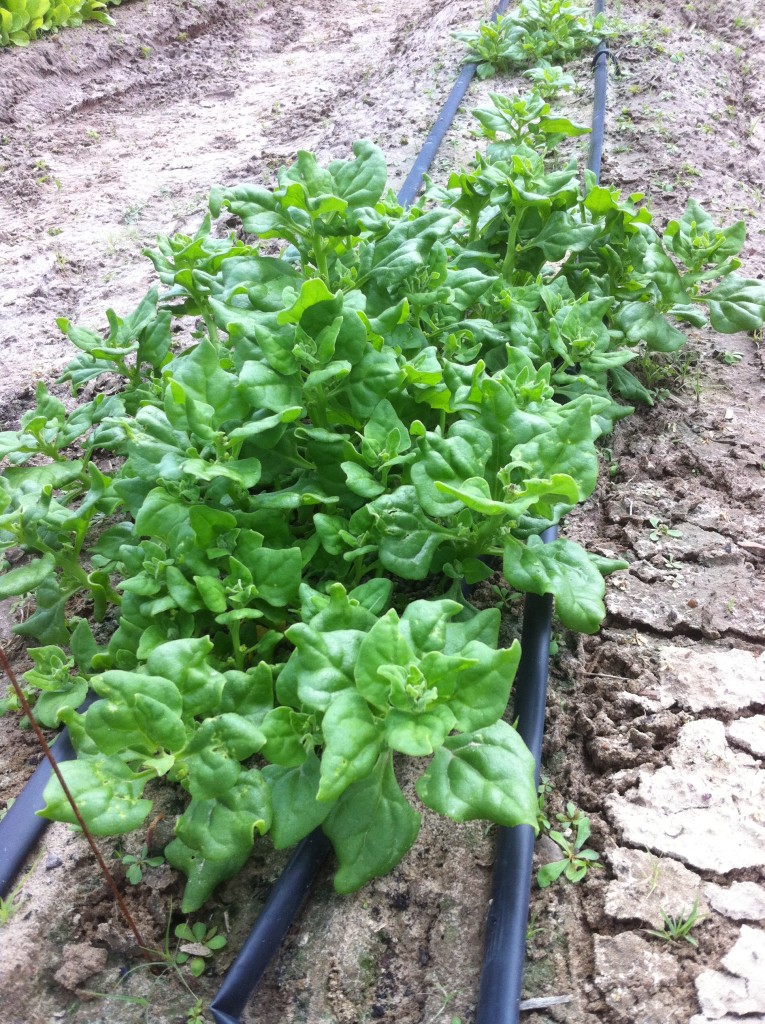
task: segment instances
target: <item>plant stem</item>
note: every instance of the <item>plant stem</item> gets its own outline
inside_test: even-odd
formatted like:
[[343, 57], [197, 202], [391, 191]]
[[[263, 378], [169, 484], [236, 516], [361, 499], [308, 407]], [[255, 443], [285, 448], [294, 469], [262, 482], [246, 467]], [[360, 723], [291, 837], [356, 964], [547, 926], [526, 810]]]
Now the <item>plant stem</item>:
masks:
[[509, 229], [506, 254], [502, 266], [502, 275], [507, 282], [511, 283], [515, 263], [516, 251], [516, 243], [518, 230], [524, 211], [521, 211], [511, 218], [507, 218]]

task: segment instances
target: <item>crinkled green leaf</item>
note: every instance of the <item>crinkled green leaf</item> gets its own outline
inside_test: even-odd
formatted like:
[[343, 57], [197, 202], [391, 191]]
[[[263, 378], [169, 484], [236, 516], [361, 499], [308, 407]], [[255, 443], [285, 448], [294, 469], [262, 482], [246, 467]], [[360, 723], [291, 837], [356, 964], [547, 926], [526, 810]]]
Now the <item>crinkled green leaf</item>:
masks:
[[13, 596], [25, 594], [39, 586], [51, 573], [56, 563], [53, 554], [45, 554], [40, 558], [34, 559], [28, 563], [16, 569], [11, 570], [0, 577], [0, 600]]
[[420, 827], [420, 816], [406, 801], [395, 778], [390, 754], [380, 758], [373, 773], [352, 785], [344, 792], [324, 823], [323, 828], [333, 845], [339, 864], [334, 882], [337, 892], [344, 893], [355, 891], [373, 878], [386, 874], [398, 863], [415, 841]]
[[300, 766], [289, 768], [278, 765], [267, 765], [262, 772], [271, 790], [273, 817], [270, 835], [276, 848], [283, 849], [294, 845], [320, 825], [331, 811], [332, 803], [318, 802], [317, 797], [320, 780], [320, 765], [316, 754], [311, 752]]
[[378, 724], [374, 719], [365, 699], [355, 691], [345, 691], [336, 696], [327, 710], [322, 721], [324, 748], [321, 759], [321, 779], [317, 799], [324, 802], [334, 802], [352, 783], [364, 778], [372, 772], [381, 750], [382, 735]]
[[735, 274], [729, 274], [723, 281], [710, 291], [698, 298], [708, 305], [711, 324], [714, 329], [722, 333], [729, 334], [741, 331], [752, 331], [760, 329], [765, 321], [765, 285], [761, 281], [744, 279]]
[[[605, 615], [604, 597], [605, 587], [599, 568], [583, 548], [574, 542], [562, 539], [546, 544], [539, 537], [531, 536], [525, 544], [511, 537], [506, 537], [503, 564], [504, 576], [516, 590], [542, 595], [548, 592], [554, 596], [556, 613], [564, 626], [586, 633], [595, 633]], [[613, 567], [627, 567], [627, 563], [615, 563]]]
[[[96, 835], [121, 835], [139, 828], [151, 810], [152, 801], [140, 798], [147, 779], [147, 775], [137, 776], [119, 756], [86, 758], [63, 762], [60, 766], [64, 779], [89, 829]], [[39, 813], [42, 817], [77, 825], [76, 817], [55, 776], [52, 776], [44, 790], [45, 808]]]
[[460, 822], [482, 818], [507, 826], [526, 824], [536, 826], [538, 809], [536, 791], [534, 758], [516, 731], [504, 722], [500, 721], [489, 727], [472, 732], [450, 737], [436, 753], [429, 767], [416, 784], [417, 793], [427, 806]]
[[266, 782], [255, 768], [240, 774], [235, 786], [219, 793], [215, 799], [193, 799], [176, 823], [176, 836], [164, 851], [169, 863], [186, 874], [188, 881], [184, 892], [182, 911], [188, 914], [199, 908], [219, 883], [237, 874], [248, 858], [253, 846], [255, 830], [262, 835], [269, 829], [271, 821], [270, 793]]

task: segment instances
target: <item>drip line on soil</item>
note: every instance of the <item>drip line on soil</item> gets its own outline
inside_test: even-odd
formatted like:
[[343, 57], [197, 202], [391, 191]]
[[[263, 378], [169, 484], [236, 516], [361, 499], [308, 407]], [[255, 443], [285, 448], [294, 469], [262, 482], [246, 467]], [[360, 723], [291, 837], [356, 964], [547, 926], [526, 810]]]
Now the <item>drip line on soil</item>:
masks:
[[[465, 64], [454, 84], [406, 179], [398, 193], [398, 200], [405, 208], [413, 203], [422, 185], [425, 175], [429, 169], [442, 141], [451, 125], [476, 71], [477, 65], [474, 61]], [[505, 12], [509, 4], [509, 0], [500, 0], [491, 17], [492, 23]]]
[[[526, 824], [510, 828], [498, 826], [491, 895], [485, 930], [484, 953], [475, 1024], [518, 1024], [520, 1010], [535, 840], [535, 830]], [[537, 785], [539, 781], [545, 714], [553, 603], [551, 595], [537, 596], [530, 593], [525, 601], [521, 642], [522, 654], [515, 685], [514, 715], [521, 736], [535, 758]], [[594, 82], [592, 125], [587, 166], [599, 184], [604, 134], [607, 76], [607, 48], [602, 40], [593, 58]], [[541, 535], [546, 544], [556, 539], [558, 527], [551, 527]], [[595, 0], [595, 14], [604, 13], [604, 0]]]
[[[519, 825], [512, 828], [498, 826], [491, 896], [485, 929], [484, 958], [479, 988], [476, 1024], [516, 1024], [519, 1019], [532, 877], [535, 833], [531, 826]], [[515, 685], [514, 718], [518, 723], [518, 731], [535, 758], [537, 785], [539, 781], [545, 715], [553, 603], [551, 595], [537, 596], [530, 593], [525, 601], [521, 642], [522, 654]], [[607, 48], [602, 40], [593, 58], [594, 84], [592, 124], [587, 166], [599, 184], [604, 134], [607, 76]], [[557, 538], [557, 527], [551, 527], [541, 535], [546, 544]], [[595, 0], [595, 14], [604, 13], [604, 0]]]

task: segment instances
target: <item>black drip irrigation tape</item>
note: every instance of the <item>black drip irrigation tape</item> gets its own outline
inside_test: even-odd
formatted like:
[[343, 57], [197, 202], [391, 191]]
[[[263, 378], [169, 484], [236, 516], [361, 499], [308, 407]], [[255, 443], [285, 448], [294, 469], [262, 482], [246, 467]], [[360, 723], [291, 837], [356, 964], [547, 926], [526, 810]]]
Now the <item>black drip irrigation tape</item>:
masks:
[[[522, 825], [512, 828], [498, 827], [491, 897], [485, 929], [485, 947], [475, 1024], [517, 1024], [519, 1019], [532, 877], [535, 834], [531, 826]], [[524, 609], [522, 637], [522, 657], [516, 679], [514, 714], [520, 734], [535, 758], [537, 784], [539, 780], [546, 703], [550, 639], [553, 604], [550, 596], [528, 595]], [[608, 55], [605, 43], [600, 42], [593, 61], [594, 83], [592, 126], [587, 167], [599, 183], [604, 137]], [[541, 535], [547, 544], [557, 538], [557, 527], [552, 527]], [[595, 15], [604, 12], [604, 0], [595, 0]]]
[[274, 885], [260, 914], [243, 947], [229, 970], [210, 1008], [215, 1024], [239, 1024], [239, 1019], [252, 991], [279, 947], [309, 892], [317, 873], [328, 855], [332, 845], [320, 829], [316, 830], [296, 847], [280, 877]]
[[[52, 772], [49, 761], [44, 756], [21, 792], [7, 811], [0, 824], [0, 897], [7, 896], [29, 853], [35, 845], [50, 822], [37, 816], [36, 812], [44, 807], [43, 792]], [[72, 759], [76, 756], [66, 729], [58, 737], [51, 749], [57, 763]]]
[[[415, 200], [438, 149], [453, 121], [475, 73], [477, 65], [473, 63], [466, 63], [454, 84], [438, 116], [398, 194], [398, 200], [402, 206], [410, 206]], [[504, 14], [509, 4], [509, 0], [499, 0], [490, 21], [495, 21], [499, 15]]]
[[[491, 904], [488, 915], [476, 1024], [514, 1024], [518, 1021], [535, 835], [531, 826], [498, 829]], [[297, 916], [332, 845], [319, 828], [297, 845], [272, 890], [242, 949], [228, 971], [210, 1008], [215, 1024], [237, 1024], [248, 999]], [[514, 710], [519, 732], [535, 757], [538, 779], [544, 723], [552, 613], [552, 597], [529, 595], [525, 603], [522, 634], [522, 657], [517, 677]], [[0, 823], [0, 895], [4, 897], [48, 822], [35, 814], [43, 806], [42, 793], [52, 772], [46, 759], [38, 767]], [[459, 108], [476, 70], [476, 64], [465, 64], [397, 197], [403, 207], [413, 204], [434, 157]], [[595, 83], [594, 108], [588, 167], [599, 178], [604, 133], [607, 51], [601, 42], [594, 59]], [[52, 747], [57, 761], [68, 760], [76, 756], [65, 729]], [[506, 11], [510, 0], [499, 0], [491, 20]], [[541, 535], [546, 544], [557, 537], [556, 526]], [[603, 12], [604, 0], [595, 0], [595, 13]]]

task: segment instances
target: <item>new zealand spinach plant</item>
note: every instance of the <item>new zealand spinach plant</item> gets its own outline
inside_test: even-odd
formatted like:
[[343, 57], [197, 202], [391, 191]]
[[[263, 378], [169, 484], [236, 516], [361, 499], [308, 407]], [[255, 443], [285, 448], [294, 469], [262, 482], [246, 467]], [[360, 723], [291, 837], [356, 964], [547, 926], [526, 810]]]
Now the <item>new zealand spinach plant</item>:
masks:
[[[79, 755], [63, 771], [93, 832], [113, 836], [139, 828], [151, 810], [151, 782], [165, 778], [183, 788], [187, 803], [164, 855], [189, 878], [182, 909], [189, 913], [246, 861], [258, 832], [285, 848], [321, 825], [338, 857], [337, 889], [349, 892], [394, 866], [415, 840], [421, 819], [396, 780], [397, 757], [428, 758], [415, 787], [421, 803], [460, 822], [481, 817], [507, 825], [538, 822], [532, 757], [503, 715], [519, 655], [518, 645], [498, 650], [499, 611], [475, 611], [461, 596], [460, 582], [487, 576], [483, 555], [500, 558], [508, 583], [518, 591], [553, 595], [559, 620], [570, 628], [593, 633], [604, 616], [604, 575], [625, 564], [595, 556], [566, 538], [544, 546], [537, 535], [591, 495], [598, 477], [598, 438], [649, 394], [626, 367], [640, 352], [673, 350], [683, 343], [682, 322], [729, 332], [761, 326], [765, 312], [765, 286], [737, 276], [744, 224], [719, 231], [695, 202], [660, 237], [639, 194], [626, 198], [546, 159], [559, 140], [581, 132], [534, 91], [476, 112], [489, 141], [485, 154], [406, 212], [386, 190], [385, 159], [370, 141], [355, 144], [353, 158], [322, 165], [303, 151], [274, 185], [216, 189], [197, 235], [161, 240], [152, 258], [160, 281], [128, 317], [109, 312], [107, 335], [59, 321], [79, 353], [64, 375], [76, 395], [93, 382], [123, 382], [69, 411], [42, 386], [19, 430], [1, 433], [0, 548], [9, 558], [0, 593], [29, 603], [18, 632], [37, 641], [27, 683], [40, 691], [35, 713], [44, 724], [67, 723]], [[71, 821], [71, 811], [56, 783], [48, 785], [46, 816]], [[212, 228], [220, 216], [240, 218], [247, 241]], [[88, 689], [98, 697], [85, 712], [76, 711]], [[411, 598], [419, 580], [429, 596]]]

